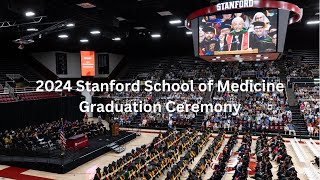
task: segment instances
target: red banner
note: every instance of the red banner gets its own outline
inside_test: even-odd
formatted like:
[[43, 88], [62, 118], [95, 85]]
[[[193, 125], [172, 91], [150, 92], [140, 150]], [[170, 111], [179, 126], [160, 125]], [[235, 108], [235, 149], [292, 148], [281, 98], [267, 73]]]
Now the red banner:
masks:
[[82, 51], [80, 52], [81, 56], [81, 72], [82, 76], [95, 76], [95, 52], [93, 51]]

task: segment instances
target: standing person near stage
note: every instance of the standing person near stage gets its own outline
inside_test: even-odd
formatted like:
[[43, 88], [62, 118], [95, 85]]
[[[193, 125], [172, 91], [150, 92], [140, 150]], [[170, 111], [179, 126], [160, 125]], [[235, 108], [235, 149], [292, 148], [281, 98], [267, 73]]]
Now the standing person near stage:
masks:
[[249, 48], [249, 40], [250, 38], [249, 33], [244, 27], [244, 21], [241, 17], [237, 17], [233, 19], [231, 24], [233, 29], [226, 37], [226, 41], [228, 45], [228, 49], [229, 51], [242, 50], [248, 50]]
[[86, 112], [84, 116], [84, 121], [87, 122], [88, 122], [88, 114]]

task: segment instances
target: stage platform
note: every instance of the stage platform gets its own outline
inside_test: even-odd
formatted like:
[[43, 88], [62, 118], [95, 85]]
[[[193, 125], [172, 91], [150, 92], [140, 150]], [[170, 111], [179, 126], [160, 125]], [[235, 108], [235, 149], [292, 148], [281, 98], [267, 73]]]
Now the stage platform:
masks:
[[55, 150], [47, 152], [34, 152], [34, 154], [23, 155], [21, 154], [6, 153], [6, 155], [0, 155], [0, 164], [5, 164], [7, 165], [44, 171], [58, 173], [63, 174], [97, 157], [112, 150], [108, 145], [112, 143], [117, 143], [118, 145], [122, 145], [136, 138], [136, 133], [120, 131], [119, 136], [113, 138], [110, 134], [106, 135], [103, 135], [89, 139], [89, 147], [84, 148], [76, 151], [66, 151], [63, 156], [60, 150]]

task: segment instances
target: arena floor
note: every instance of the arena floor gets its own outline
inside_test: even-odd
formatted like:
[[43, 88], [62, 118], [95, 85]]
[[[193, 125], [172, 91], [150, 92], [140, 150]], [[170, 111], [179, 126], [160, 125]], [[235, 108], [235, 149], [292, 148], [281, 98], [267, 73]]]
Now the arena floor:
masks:
[[[126, 150], [119, 154], [113, 152], [109, 152], [65, 174], [59, 174], [51, 173], [29, 169], [25, 169], [0, 165], [0, 180], [54, 180], [92, 180], [94, 176], [97, 167], [103, 168], [102, 167], [109, 164], [118, 159], [124, 155], [132, 149], [139, 147], [144, 144], [150, 144], [153, 138], [157, 136], [161, 131], [159, 130], [142, 130], [141, 136], [137, 136], [137, 138], [126, 144], [125, 143]], [[310, 172], [310, 168], [311, 166], [320, 177], [320, 170], [310, 163], [315, 159], [313, 153], [305, 142], [307, 141], [304, 138], [299, 144], [305, 157], [305, 163], [301, 163], [290, 142], [291, 139], [287, 138], [283, 138], [286, 140], [286, 145], [288, 153], [292, 156], [292, 159], [295, 167], [298, 172], [298, 177], [302, 180], [307, 180], [308, 178], [304, 171], [307, 170]], [[248, 169], [249, 178], [254, 175], [254, 169], [256, 160], [254, 155], [256, 143], [256, 136], [253, 136], [253, 142], [251, 148], [250, 169]], [[240, 136], [236, 145], [233, 150], [233, 154], [230, 158], [228, 165], [228, 167], [234, 167], [237, 162], [237, 157], [236, 152], [240, 146], [241, 142], [241, 136]], [[200, 154], [196, 157], [194, 162], [188, 168], [193, 168], [197, 163], [206, 150], [212, 142], [214, 138], [210, 138], [209, 142], [207, 143], [205, 147]], [[273, 175], [273, 179], [277, 179], [277, 162], [271, 161], [273, 166], [272, 171]], [[234, 171], [230, 168], [223, 178], [225, 180], [231, 180], [234, 173]], [[210, 167], [206, 173], [203, 177], [203, 179], [209, 179], [213, 172], [213, 171]], [[229, 135], [227, 135], [219, 151], [220, 152], [222, 151], [222, 147], [227, 143]], [[187, 170], [183, 175], [182, 180], [186, 180], [188, 176]], [[318, 149], [320, 149], [320, 140], [313, 140], [317, 143]], [[165, 178], [164, 174], [157, 179], [164, 180]], [[217, 157], [213, 158], [213, 162], [217, 162]]]

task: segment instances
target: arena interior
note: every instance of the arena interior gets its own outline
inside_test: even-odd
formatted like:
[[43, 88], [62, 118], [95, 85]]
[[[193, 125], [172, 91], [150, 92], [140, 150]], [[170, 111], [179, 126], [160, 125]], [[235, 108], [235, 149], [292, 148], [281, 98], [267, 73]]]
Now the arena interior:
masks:
[[[0, 114], [2, 122], [0, 128], [0, 180], [176, 180], [242, 180], [246, 179], [267, 180], [320, 180], [319, 160], [320, 154], [319, 34], [319, 2], [314, 0], [289, 0], [285, 1], [257, 0], [112, 0], [105, 1], [90, 0], [9, 0], [0, 2], [0, 34], [2, 45], [0, 59]], [[97, 92], [77, 89], [79, 82], [95, 84], [115, 82], [124, 84], [138, 82], [140, 87], [145, 87], [147, 82], [160, 83], [164, 80], [172, 85], [192, 82], [192, 91], [107, 91]], [[254, 83], [284, 84], [284, 91], [256, 91], [252, 92], [234, 91], [201, 90], [199, 84], [213, 81], [218, 86], [217, 82], [243, 83], [247, 80]], [[191, 107], [183, 107], [181, 112], [170, 112], [165, 108], [168, 101], [174, 104], [208, 104], [216, 107], [228, 104], [240, 106], [237, 112], [217, 109], [196, 112], [190, 111]], [[123, 104], [135, 104], [157, 104], [163, 108], [156, 112], [143, 110], [129, 112], [123, 109], [116, 112], [99, 111], [98, 106], [92, 107], [93, 111], [83, 112], [89, 105], [98, 104], [114, 109]], [[88, 102], [85, 108], [83, 102]]]

